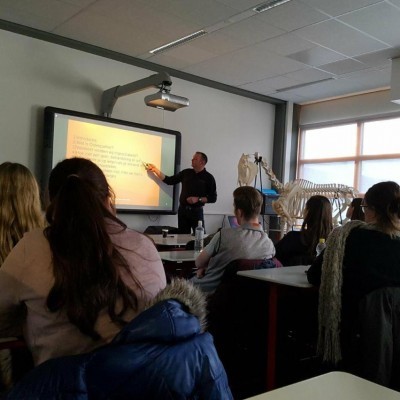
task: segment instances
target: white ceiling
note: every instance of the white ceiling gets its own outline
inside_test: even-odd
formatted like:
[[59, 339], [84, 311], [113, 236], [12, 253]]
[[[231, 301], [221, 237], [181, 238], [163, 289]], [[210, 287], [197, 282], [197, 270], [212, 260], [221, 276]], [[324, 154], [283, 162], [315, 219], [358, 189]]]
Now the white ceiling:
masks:
[[[0, 19], [89, 44], [231, 86], [267, 96], [300, 104], [319, 100], [390, 87], [391, 57], [400, 56], [400, 0], [293, 0], [262, 13], [255, 13], [252, 8], [264, 2], [258, 0], [0, 0]], [[195, 32], [203, 28], [208, 34], [157, 55], [150, 54], [149, 50]]]

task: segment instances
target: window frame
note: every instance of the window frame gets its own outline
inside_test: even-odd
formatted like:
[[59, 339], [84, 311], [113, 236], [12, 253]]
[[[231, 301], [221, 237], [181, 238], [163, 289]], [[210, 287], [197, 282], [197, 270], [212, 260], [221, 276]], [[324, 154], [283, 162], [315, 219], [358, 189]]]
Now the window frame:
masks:
[[[370, 161], [390, 159], [398, 159], [400, 163], [400, 153], [365, 155], [361, 154], [364, 124], [370, 122], [380, 121], [400, 118], [400, 112], [395, 112], [382, 115], [336, 121], [324, 122], [299, 126], [299, 136], [297, 153], [296, 174], [296, 179], [303, 179], [300, 175], [303, 166], [307, 164], [322, 164], [340, 162], [354, 162], [354, 166], [353, 187], [358, 190], [360, 181], [361, 165], [362, 161]], [[304, 132], [309, 130], [334, 127], [349, 124], [356, 124], [356, 150], [355, 155], [351, 156], [325, 158], [311, 159], [302, 159], [301, 156], [304, 151]]]

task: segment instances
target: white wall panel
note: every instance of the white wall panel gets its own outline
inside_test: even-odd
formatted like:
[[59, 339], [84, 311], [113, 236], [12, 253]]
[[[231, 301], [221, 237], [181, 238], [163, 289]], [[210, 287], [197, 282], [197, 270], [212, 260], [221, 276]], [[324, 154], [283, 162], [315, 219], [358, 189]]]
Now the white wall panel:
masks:
[[[1, 96], [0, 119], [0, 162], [13, 161], [25, 164], [40, 178], [42, 151], [43, 110], [46, 105], [95, 114], [99, 113], [99, 106], [102, 92], [111, 87], [132, 82], [150, 75], [154, 72], [55, 44], [0, 30], [0, 88]], [[215, 231], [222, 222], [223, 214], [232, 213], [232, 191], [237, 187], [237, 164], [242, 152], [260, 152], [272, 163], [272, 154], [274, 115], [274, 106], [269, 104], [173, 78], [172, 93], [190, 98], [190, 107], [172, 113], [146, 107], [143, 100], [145, 95], [153, 93], [151, 89], [121, 98], [117, 102], [111, 117], [135, 122], [177, 130], [182, 133], [182, 168], [189, 167], [192, 155], [197, 150], [205, 152], [209, 158], [207, 168], [216, 178], [218, 190], [218, 200], [216, 204], [206, 206], [206, 226], [209, 232]], [[148, 216], [123, 214], [122, 218], [133, 228], [143, 230], [149, 225], [177, 225], [177, 216]], [[262, 186], [271, 187], [264, 173]]]

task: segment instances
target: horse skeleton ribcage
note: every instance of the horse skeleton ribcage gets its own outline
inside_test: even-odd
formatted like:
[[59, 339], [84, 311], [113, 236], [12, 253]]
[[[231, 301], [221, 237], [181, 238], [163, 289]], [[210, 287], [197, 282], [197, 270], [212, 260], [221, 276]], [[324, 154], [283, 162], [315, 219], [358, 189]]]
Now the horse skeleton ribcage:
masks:
[[355, 190], [352, 188], [342, 184], [318, 184], [302, 179], [297, 179], [284, 185], [283, 189], [280, 193], [280, 197], [273, 205], [276, 211], [285, 218], [290, 225], [294, 224], [296, 219], [302, 219], [306, 203], [311, 196], [318, 195], [324, 196], [331, 200], [333, 208], [333, 215], [337, 223], [337, 219], [342, 211], [347, 207], [351, 200], [355, 195]]
[[[279, 198], [272, 202], [272, 206], [277, 214], [281, 217], [281, 234], [285, 233], [300, 219], [304, 218], [305, 205], [309, 198], [315, 195], [321, 195], [326, 197], [331, 200], [333, 212], [333, 221], [336, 226], [338, 224], [338, 220], [350, 204], [353, 198], [356, 197], [357, 192], [354, 188], [341, 184], [318, 184], [302, 179], [298, 179], [282, 184], [278, 179], [272, 169], [263, 157], [261, 160], [261, 166], [270, 179], [272, 184], [279, 193]], [[239, 185], [249, 185], [257, 174], [257, 166], [249, 160], [252, 155], [243, 153], [239, 161], [238, 168], [238, 181]]]

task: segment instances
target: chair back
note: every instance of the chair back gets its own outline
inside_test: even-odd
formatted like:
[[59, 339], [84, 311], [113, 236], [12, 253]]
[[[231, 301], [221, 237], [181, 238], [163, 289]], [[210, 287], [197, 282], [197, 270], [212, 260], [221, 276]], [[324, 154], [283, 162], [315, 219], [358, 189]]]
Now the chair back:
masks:
[[229, 263], [226, 267], [220, 284], [226, 284], [232, 281], [236, 276], [238, 271], [253, 270], [258, 269], [271, 268], [270, 260], [260, 259], [238, 259]]
[[355, 359], [354, 372], [364, 378], [379, 384], [399, 390], [400, 386], [399, 378], [400, 372], [400, 287], [384, 287], [373, 291], [366, 295], [359, 303], [358, 312], [357, 326], [354, 332], [354, 336], [356, 353]]
[[[226, 267], [220, 283], [214, 293], [210, 296], [208, 301], [210, 314], [209, 318], [213, 319], [213, 314], [217, 314], [229, 312], [232, 308], [232, 302], [238, 302], [238, 296], [241, 296], [247, 289], [248, 285], [241, 281], [237, 274], [238, 271], [272, 268], [276, 268], [277, 264], [274, 259], [237, 259], [230, 262]], [[253, 281], [250, 286], [255, 284]]]
[[215, 292], [208, 299], [208, 329], [213, 336], [215, 345], [221, 360], [225, 367], [233, 394], [235, 398], [245, 398], [253, 396], [264, 389], [266, 351], [267, 294], [264, 287], [259, 287], [264, 283], [236, 275], [238, 271], [275, 267], [275, 263], [270, 260], [258, 259], [251, 260], [237, 259], [228, 264], [224, 272], [222, 279]]

